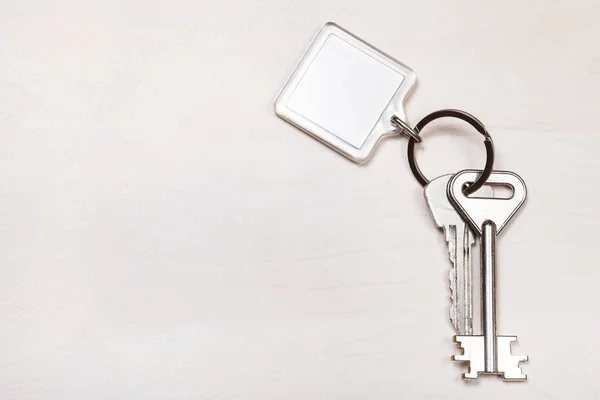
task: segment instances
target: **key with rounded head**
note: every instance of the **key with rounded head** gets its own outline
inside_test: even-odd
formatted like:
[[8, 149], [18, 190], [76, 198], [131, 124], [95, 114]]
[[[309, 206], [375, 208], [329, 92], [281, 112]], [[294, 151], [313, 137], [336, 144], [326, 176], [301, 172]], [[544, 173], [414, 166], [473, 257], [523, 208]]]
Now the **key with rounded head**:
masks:
[[496, 318], [496, 285], [495, 281], [496, 265], [496, 237], [512, 218], [525, 202], [527, 193], [524, 181], [514, 172], [493, 171], [486, 184], [510, 186], [514, 194], [509, 198], [493, 198], [474, 195], [466, 196], [463, 191], [465, 185], [475, 180], [480, 172], [467, 170], [458, 173], [451, 178], [447, 187], [447, 196], [457, 211], [467, 222], [475, 234], [481, 237], [481, 269], [482, 327], [483, 335], [456, 335], [455, 340], [463, 348], [464, 354], [451, 357], [455, 361], [469, 361], [469, 370], [462, 378], [476, 379], [481, 374], [494, 374], [502, 376], [506, 380], [523, 381], [528, 377], [522, 373], [519, 363], [528, 360], [528, 356], [514, 356], [511, 352], [511, 343], [517, 340], [517, 336], [498, 336]]
[[[448, 183], [453, 176], [451, 174], [438, 177], [427, 184], [424, 191], [425, 198], [438, 228], [443, 228], [448, 246], [449, 258], [452, 264], [449, 275], [451, 304], [450, 309], [450, 319], [455, 329], [457, 335], [472, 335], [472, 286], [471, 247], [474, 242], [474, 234], [450, 202], [447, 195], [447, 189]], [[493, 192], [491, 186], [484, 186], [476, 194], [492, 198]]]

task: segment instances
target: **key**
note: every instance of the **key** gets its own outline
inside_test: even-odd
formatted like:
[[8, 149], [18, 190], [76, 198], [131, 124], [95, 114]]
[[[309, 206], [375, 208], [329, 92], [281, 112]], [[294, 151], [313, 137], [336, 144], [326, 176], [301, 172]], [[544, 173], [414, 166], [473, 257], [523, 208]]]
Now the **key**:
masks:
[[523, 381], [527, 379], [518, 364], [528, 360], [528, 356], [514, 356], [511, 351], [511, 343], [517, 341], [517, 336], [498, 336], [496, 318], [496, 262], [495, 257], [497, 236], [525, 202], [527, 190], [524, 181], [516, 173], [495, 171], [490, 176], [486, 183], [509, 186], [514, 190], [512, 198], [467, 197], [462, 190], [463, 186], [475, 180], [480, 171], [461, 171], [449, 180], [447, 191], [448, 197], [458, 213], [465, 219], [475, 234], [481, 237], [481, 317], [482, 335], [456, 335], [455, 340], [463, 350], [463, 354], [453, 356], [452, 360], [469, 362], [468, 372], [463, 375], [463, 379], [477, 379], [480, 374], [492, 374], [497, 375], [508, 381]]
[[[471, 247], [474, 242], [474, 234], [450, 202], [447, 195], [447, 189], [448, 183], [453, 176], [452, 174], [439, 177], [431, 181], [425, 188], [424, 195], [437, 226], [443, 228], [448, 246], [449, 258], [452, 264], [449, 275], [451, 304], [449, 312], [451, 321], [457, 335], [471, 335], [473, 326], [472, 317], [472, 282]], [[493, 191], [490, 186], [484, 186], [477, 193], [482, 196], [493, 197]]]

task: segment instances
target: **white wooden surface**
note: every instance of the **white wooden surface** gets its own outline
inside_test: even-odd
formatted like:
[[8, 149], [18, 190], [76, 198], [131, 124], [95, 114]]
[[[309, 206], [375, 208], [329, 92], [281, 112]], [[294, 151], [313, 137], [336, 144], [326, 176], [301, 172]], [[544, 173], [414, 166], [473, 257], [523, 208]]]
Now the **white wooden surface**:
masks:
[[[600, 102], [600, 6], [597, 0], [557, 1], [345, 1], [323, 0], [283, 1], [2, 1], [0, 13], [0, 399], [449, 399], [599, 399], [600, 320], [598, 311], [600, 192], [598, 106]], [[420, 82], [406, 108], [412, 124], [434, 109], [453, 107], [468, 110], [487, 123], [497, 145], [497, 169], [510, 169], [522, 174], [530, 189], [529, 203], [499, 239], [499, 332], [520, 335], [515, 352], [529, 355], [527, 384], [506, 384], [491, 378], [469, 385], [459, 380], [462, 369], [448, 360], [456, 350], [448, 317], [447, 261], [442, 234], [435, 229], [422, 198], [422, 191], [408, 170], [403, 139], [385, 140], [369, 164], [356, 166], [274, 116], [273, 100], [316, 31], [331, 19], [416, 69]], [[441, 123], [429, 130], [419, 160], [428, 176], [483, 165], [481, 137], [459, 125]]]

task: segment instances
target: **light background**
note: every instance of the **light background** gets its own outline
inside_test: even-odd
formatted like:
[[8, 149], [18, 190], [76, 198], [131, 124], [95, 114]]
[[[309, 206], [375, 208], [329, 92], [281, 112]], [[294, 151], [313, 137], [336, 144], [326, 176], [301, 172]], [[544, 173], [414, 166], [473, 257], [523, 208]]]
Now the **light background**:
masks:
[[[600, 399], [599, 206], [600, 5], [597, 0], [465, 1], [332, 1], [21, 1], [3, 0], [0, 11], [0, 399], [41, 399], [534, 399]], [[460, 381], [461, 366], [448, 360], [456, 350], [448, 317], [447, 256], [442, 235], [432, 223], [419, 186], [407, 168], [405, 139], [384, 140], [368, 165], [357, 166], [274, 116], [273, 100], [318, 29], [330, 19], [415, 69], [420, 82], [406, 106], [411, 124], [435, 109], [451, 107], [468, 110], [484, 121], [495, 139], [498, 169], [512, 169], [523, 176], [531, 190], [528, 204], [499, 239], [499, 332], [520, 335], [515, 353], [529, 355], [527, 384], [508, 384], [492, 378], [469, 384]], [[428, 129], [419, 160], [430, 177], [484, 164], [481, 137], [461, 124], [441, 123]]]

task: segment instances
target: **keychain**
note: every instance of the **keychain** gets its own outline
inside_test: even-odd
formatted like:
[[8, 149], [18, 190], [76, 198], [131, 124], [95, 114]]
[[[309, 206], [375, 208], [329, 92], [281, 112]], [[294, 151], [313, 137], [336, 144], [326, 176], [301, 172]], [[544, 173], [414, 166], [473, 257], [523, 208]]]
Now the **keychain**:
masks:
[[[522, 381], [527, 379], [518, 364], [528, 360], [528, 356], [516, 356], [511, 353], [511, 343], [517, 340], [516, 336], [497, 336], [496, 311], [496, 237], [524, 204], [527, 191], [524, 181], [513, 172], [493, 171], [494, 153], [493, 141], [485, 127], [478, 119], [463, 111], [450, 109], [436, 111], [426, 116], [412, 128], [405, 120], [404, 101], [416, 82], [416, 76], [413, 70], [333, 23], [327, 23], [320, 31], [285, 85], [275, 103], [275, 111], [277, 115], [358, 164], [365, 162], [383, 137], [400, 134], [408, 138], [408, 162], [413, 175], [424, 188], [425, 199], [437, 226], [444, 229], [451, 264], [450, 275], [450, 319], [456, 333], [454, 339], [463, 350], [463, 355], [452, 356], [452, 360], [468, 362], [468, 372], [463, 374], [463, 379], [477, 379], [480, 374], [497, 375], [508, 381]], [[467, 122], [483, 136], [486, 153], [486, 162], [482, 171], [468, 170], [439, 177], [430, 181], [422, 173], [415, 159], [415, 145], [422, 141], [421, 134], [426, 125], [440, 118], [456, 118]], [[471, 247], [476, 236], [481, 237], [481, 323], [482, 335], [473, 335]], [[493, 185], [509, 186], [514, 194], [509, 199], [493, 197]]]
[[335, 24], [329, 22], [321, 29], [284, 87], [275, 103], [276, 114], [355, 162], [362, 163], [368, 159], [380, 139], [400, 132], [419, 140], [419, 136], [404, 122], [403, 102], [416, 82], [416, 76], [413, 70], [371, 46]]

